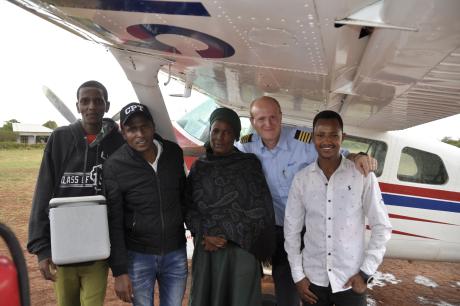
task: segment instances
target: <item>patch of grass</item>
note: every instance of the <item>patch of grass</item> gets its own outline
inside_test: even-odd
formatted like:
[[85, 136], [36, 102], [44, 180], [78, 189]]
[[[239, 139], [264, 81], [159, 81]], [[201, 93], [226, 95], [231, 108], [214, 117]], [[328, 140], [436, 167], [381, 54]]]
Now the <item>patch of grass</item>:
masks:
[[17, 230], [17, 226], [21, 223], [17, 218], [21, 216], [24, 218], [23, 222], [27, 220], [37, 176], [43, 153], [42, 149], [27, 150], [18, 149], [14, 150], [0, 150], [0, 221], [10, 225]]
[[4, 150], [0, 150], [0, 169], [4, 170], [5, 169], [25, 169], [38, 168], [40, 164], [43, 155], [43, 151], [42, 147], [37, 149], [31, 149], [23, 150], [25, 149]]

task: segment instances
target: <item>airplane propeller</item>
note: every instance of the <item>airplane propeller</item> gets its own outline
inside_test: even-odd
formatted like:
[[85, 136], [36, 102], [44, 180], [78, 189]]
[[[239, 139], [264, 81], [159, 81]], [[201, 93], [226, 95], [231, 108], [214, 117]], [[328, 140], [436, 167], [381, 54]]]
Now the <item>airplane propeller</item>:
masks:
[[53, 91], [46, 86], [42, 86], [42, 89], [45, 95], [52, 104], [59, 112], [63, 117], [71, 123], [75, 122], [77, 120], [75, 116], [72, 112], [64, 103]]
[[112, 116], [112, 120], [117, 121], [121, 120], [120, 119], [120, 112], [118, 112]]

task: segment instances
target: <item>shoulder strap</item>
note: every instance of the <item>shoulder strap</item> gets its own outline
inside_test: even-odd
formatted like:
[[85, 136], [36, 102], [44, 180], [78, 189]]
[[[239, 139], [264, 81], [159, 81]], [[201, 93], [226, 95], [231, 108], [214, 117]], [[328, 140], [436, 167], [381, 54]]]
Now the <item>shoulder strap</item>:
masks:
[[242, 144], [252, 142], [253, 133], [245, 135], [240, 138], [240, 143]]
[[295, 139], [302, 142], [306, 143], [310, 143], [311, 142], [312, 134], [309, 132], [300, 130], [296, 130], [294, 137], [294, 139]]

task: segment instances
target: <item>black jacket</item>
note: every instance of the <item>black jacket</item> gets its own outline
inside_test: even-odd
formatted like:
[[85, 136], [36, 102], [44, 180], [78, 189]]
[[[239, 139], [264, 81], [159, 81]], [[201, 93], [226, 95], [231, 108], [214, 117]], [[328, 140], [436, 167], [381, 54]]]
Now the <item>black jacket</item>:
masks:
[[151, 166], [141, 155], [126, 144], [124, 145], [108, 159], [104, 166], [104, 184], [108, 205], [111, 252], [109, 261], [114, 277], [128, 272], [128, 259], [127, 250], [150, 254], [161, 255], [176, 250], [185, 245], [185, 236], [183, 214], [183, 200], [185, 184], [185, 175], [182, 149], [177, 144], [163, 139], [156, 134], [154, 138], [162, 144], [162, 152], [159, 158], [157, 172], [155, 172]]
[[38, 176], [32, 204], [32, 209], [29, 221], [29, 240], [27, 246], [29, 252], [37, 255], [39, 260], [51, 257], [49, 213], [49, 202], [51, 198], [95, 195], [102, 193], [102, 163], [125, 142], [118, 130], [118, 126], [112, 119], [103, 119], [103, 128], [93, 143], [88, 145], [81, 121], [77, 121], [71, 125], [58, 128], [51, 135], [46, 145]]

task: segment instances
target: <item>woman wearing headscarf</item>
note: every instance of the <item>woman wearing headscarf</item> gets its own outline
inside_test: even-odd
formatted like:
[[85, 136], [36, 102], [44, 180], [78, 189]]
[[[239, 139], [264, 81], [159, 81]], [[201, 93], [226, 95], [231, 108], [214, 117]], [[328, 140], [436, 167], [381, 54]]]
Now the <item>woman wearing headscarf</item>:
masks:
[[271, 196], [259, 161], [255, 155], [240, 152], [233, 145], [235, 140], [238, 140], [241, 128], [239, 117], [233, 110], [226, 108], [218, 108], [210, 115], [210, 139], [206, 146], [207, 152], [192, 165], [187, 181], [187, 201], [186, 224], [194, 237], [195, 245], [192, 263], [192, 284], [189, 301], [189, 306], [254, 306], [261, 305], [261, 294], [260, 279], [261, 275], [260, 262], [268, 261], [274, 250], [274, 214]]

